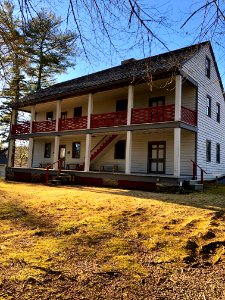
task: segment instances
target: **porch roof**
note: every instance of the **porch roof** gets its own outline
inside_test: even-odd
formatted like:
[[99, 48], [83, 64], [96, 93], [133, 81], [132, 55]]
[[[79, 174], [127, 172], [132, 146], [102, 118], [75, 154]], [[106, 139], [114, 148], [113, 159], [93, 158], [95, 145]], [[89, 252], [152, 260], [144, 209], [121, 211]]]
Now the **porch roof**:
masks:
[[21, 108], [26, 106], [49, 101], [52, 101], [66, 97], [96, 92], [121, 85], [134, 84], [138, 80], [147, 81], [150, 76], [154, 79], [167, 77], [171, 75], [171, 72], [178, 73], [184, 63], [189, 59], [194, 56], [197, 51], [202, 47], [209, 44], [209, 42], [205, 42], [194, 45], [158, 55], [138, 60], [133, 60], [130, 62], [108, 69], [70, 80], [50, 86], [35, 93], [30, 94], [23, 98], [18, 102], [12, 105], [13, 108]]

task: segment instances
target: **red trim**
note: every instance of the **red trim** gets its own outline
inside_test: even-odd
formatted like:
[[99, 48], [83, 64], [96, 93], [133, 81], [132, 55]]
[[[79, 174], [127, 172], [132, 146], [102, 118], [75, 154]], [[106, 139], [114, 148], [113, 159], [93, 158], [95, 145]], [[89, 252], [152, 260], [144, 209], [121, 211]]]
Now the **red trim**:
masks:
[[45, 121], [38, 122], [34, 121], [32, 124], [32, 133], [39, 132], [46, 132], [55, 131], [56, 129], [56, 120], [49, 121], [47, 120]]
[[134, 124], [152, 123], [165, 122], [170, 121], [174, 121], [175, 111], [175, 105], [173, 104], [171, 105], [165, 105], [140, 109], [132, 109], [132, 118], [131, 123]]
[[62, 119], [59, 119], [59, 130], [63, 131], [66, 130], [87, 129], [87, 116], [82, 116], [84, 117], [78, 117]]
[[127, 111], [119, 111], [117, 112], [107, 113], [91, 115], [91, 128], [108, 127], [126, 125], [127, 123]]
[[11, 135], [12, 133], [12, 135], [17, 134], [25, 134], [30, 133], [30, 123], [28, 122], [26, 122], [24, 123], [12, 125]]

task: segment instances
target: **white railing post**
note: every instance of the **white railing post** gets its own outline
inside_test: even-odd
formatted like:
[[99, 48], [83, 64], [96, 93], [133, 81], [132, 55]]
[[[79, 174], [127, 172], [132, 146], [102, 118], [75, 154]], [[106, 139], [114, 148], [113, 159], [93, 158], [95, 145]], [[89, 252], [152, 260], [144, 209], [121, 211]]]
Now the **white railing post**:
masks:
[[90, 93], [88, 96], [88, 109], [87, 124], [87, 129], [90, 129], [91, 127], [91, 115], [93, 111], [93, 94]]
[[57, 100], [56, 105], [56, 131], [59, 131], [59, 120], [61, 117], [61, 100]]
[[180, 165], [181, 147], [181, 128], [174, 128], [174, 177], [180, 177]]
[[90, 157], [91, 153], [90, 155], [91, 151], [91, 134], [86, 134], [86, 142], [85, 157], [85, 161], [84, 170], [85, 172], [89, 172], [90, 168]]
[[125, 174], [130, 174], [131, 172], [131, 168], [132, 152], [132, 131], [127, 131], [126, 147], [126, 151], [125, 168]]
[[[59, 148], [60, 138], [59, 136], [55, 136], [54, 152], [54, 154], [53, 163], [58, 161], [59, 157]], [[53, 166], [54, 171], [55, 170], [58, 170], [58, 163], [55, 163]]]
[[30, 132], [31, 134], [33, 130], [32, 126], [33, 128], [33, 123], [35, 120], [35, 106], [34, 104], [31, 108], [31, 112], [30, 123]]
[[132, 113], [133, 104], [134, 98], [134, 87], [133, 85], [129, 85], [128, 88], [128, 99], [127, 114], [127, 125], [131, 125]]

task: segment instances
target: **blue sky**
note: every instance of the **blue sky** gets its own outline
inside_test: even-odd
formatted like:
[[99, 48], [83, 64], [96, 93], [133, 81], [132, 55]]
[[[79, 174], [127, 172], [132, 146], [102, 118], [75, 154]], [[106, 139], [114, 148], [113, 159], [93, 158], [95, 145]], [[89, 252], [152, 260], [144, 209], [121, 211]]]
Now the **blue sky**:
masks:
[[[167, 1], [163, 0], [153, 1], [151, 3], [151, 7], [156, 7], [160, 13], [168, 18], [167, 26], [153, 28], [158, 35], [166, 44], [170, 50], [172, 50], [190, 45], [200, 41], [197, 36], [197, 31], [199, 27], [199, 23], [202, 19], [202, 14], [200, 13], [193, 17], [187, 24], [184, 29], [180, 29], [180, 27], [183, 23], [194, 10], [204, 4], [204, 0], [195, 1], [195, 0], [184, 1], [178, 0], [169, 0]], [[74, 78], [94, 72], [114, 66], [119, 65], [122, 60], [133, 57], [139, 59], [147, 56], [159, 54], [167, 51], [159, 42], [153, 42], [151, 48], [145, 47], [145, 48], [137, 46], [130, 50], [126, 50], [125, 45], [132, 41], [128, 37], [129, 41], [126, 41], [126, 39], [116, 40], [116, 43], [120, 51], [116, 53], [111, 50], [113, 49], [107, 49], [107, 44], [104, 40], [102, 44], [97, 41], [95, 50], [95, 40], [92, 41], [92, 46], [94, 50], [92, 50], [93, 57], [88, 62], [82, 55], [77, 58], [77, 62], [74, 69], [69, 69], [67, 73], [58, 77], [57, 81], [59, 82]], [[216, 43], [213, 43], [213, 47], [218, 65], [220, 70], [221, 77], [225, 82], [225, 67], [224, 69], [225, 53]], [[55, 0], [54, 10], [56, 14], [60, 15], [65, 18], [67, 11], [67, 6], [68, 0], [62, 0], [59, 2]], [[106, 45], [103, 53], [96, 49], [103, 47], [104, 43]], [[73, 28], [73, 21], [69, 21], [69, 28]], [[149, 1], [142, 0], [141, 3], [148, 5]], [[90, 41], [92, 38], [92, 34], [90, 31]]]

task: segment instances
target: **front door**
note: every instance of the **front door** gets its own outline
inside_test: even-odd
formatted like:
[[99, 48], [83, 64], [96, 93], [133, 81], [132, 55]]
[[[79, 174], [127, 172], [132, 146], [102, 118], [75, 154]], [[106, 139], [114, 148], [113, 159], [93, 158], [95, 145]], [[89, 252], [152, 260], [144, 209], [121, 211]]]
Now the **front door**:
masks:
[[[66, 146], [64, 145], [60, 145], [59, 148], [59, 157], [58, 158], [60, 159], [65, 158], [66, 155]], [[65, 169], [65, 159], [62, 161], [62, 168]]]
[[148, 172], [151, 173], [159, 173], [164, 174], [165, 172], [165, 165], [166, 147], [166, 142], [162, 141], [163, 142], [149, 142], [148, 147]]

